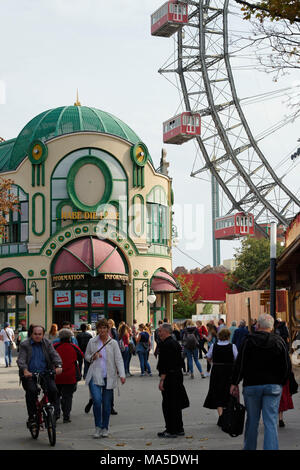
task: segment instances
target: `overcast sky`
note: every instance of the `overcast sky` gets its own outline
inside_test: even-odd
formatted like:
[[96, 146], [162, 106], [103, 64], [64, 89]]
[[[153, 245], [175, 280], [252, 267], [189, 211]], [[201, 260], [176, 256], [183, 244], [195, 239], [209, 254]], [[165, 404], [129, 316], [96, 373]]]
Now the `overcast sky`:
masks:
[[[98, 108], [116, 115], [130, 126], [148, 146], [154, 165], [158, 168], [163, 145], [162, 134], [162, 122], [175, 114], [180, 100], [178, 93], [167, 80], [157, 72], [167, 59], [173, 46], [172, 39], [152, 37], [150, 33], [150, 16], [164, 1], [157, 0], [0, 0], [0, 42], [1, 46], [0, 79], [0, 136], [7, 139], [16, 137], [27, 122], [42, 111], [56, 107], [74, 104], [78, 87], [81, 104]], [[165, 146], [170, 164], [169, 173], [173, 179], [178, 227], [181, 239], [178, 247], [193, 259], [173, 249], [173, 267], [183, 265], [189, 268], [212, 264], [211, 233], [210, 184], [190, 177], [195, 155], [195, 145], [190, 143], [182, 146]], [[263, 90], [286, 87], [296, 83], [297, 76], [289, 76], [275, 85], [270, 76], [253, 71], [250, 79], [239, 79], [239, 91], [243, 97], [254, 95]], [[279, 101], [260, 105], [249, 111], [249, 119], [256, 128], [254, 134], [271, 125], [275, 115], [279, 117], [285, 113], [285, 103]], [[265, 146], [274, 161], [294, 149], [298, 137], [295, 124], [287, 129], [276, 133]], [[221, 244], [221, 260], [230, 258], [238, 242], [225, 242]], [[275, 157], [280, 145], [280, 154]]]

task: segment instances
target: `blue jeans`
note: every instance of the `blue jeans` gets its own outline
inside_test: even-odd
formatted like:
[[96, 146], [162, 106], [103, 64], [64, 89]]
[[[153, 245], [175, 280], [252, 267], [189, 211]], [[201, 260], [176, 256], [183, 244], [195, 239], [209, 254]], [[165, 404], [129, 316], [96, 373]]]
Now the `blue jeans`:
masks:
[[113, 394], [113, 389], [106, 389], [107, 379], [104, 379], [105, 383], [104, 386], [95, 385], [92, 378], [89, 383], [89, 387], [90, 391], [93, 401], [93, 409], [95, 424], [95, 426], [104, 429], [108, 429], [111, 410], [111, 406]]
[[125, 347], [125, 351], [122, 352], [123, 362], [124, 362], [125, 374], [129, 374], [129, 365], [131, 357], [129, 349], [129, 347]]
[[145, 374], [143, 373], [147, 370], [148, 373], [151, 374], [151, 370], [150, 365], [148, 361], [148, 352], [147, 350], [141, 351], [143, 350], [138, 350], [137, 352], [139, 359], [141, 370], [141, 374]]
[[10, 343], [11, 342], [6, 341], [4, 342], [5, 348], [5, 362], [6, 366], [10, 366], [12, 362], [12, 349]]
[[200, 373], [202, 373], [202, 368], [200, 363], [198, 359], [198, 348], [192, 350], [185, 348], [184, 350], [186, 354], [188, 363], [188, 368], [191, 374], [193, 373], [193, 359]]
[[267, 384], [261, 385], [247, 386], [243, 388], [243, 392], [244, 400], [247, 412], [247, 416], [244, 441], [244, 450], [256, 450], [257, 444], [258, 429], [261, 411], [262, 413], [264, 428], [264, 450], [278, 450], [278, 437], [277, 424], [280, 400], [282, 391], [282, 386], [277, 384]]

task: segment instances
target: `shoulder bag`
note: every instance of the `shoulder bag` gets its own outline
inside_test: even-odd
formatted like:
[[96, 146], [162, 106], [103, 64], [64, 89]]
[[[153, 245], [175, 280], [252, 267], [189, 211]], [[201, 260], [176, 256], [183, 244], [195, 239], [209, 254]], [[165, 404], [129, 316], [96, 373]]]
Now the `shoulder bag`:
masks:
[[12, 349], [17, 349], [16, 343], [11, 339], [6, 330], [5, 331], [6, 335], [9, 340], [10, 346], [11, 344]]
[[236, 437], [243, 434], [245, 415], [246, 409], [244, 405], [240, 404], [237, 398], [232, 395], [231, 394], [227, 408], [223, 409], [222, 420], [222, 425], [221, 427], [224, 432], [229, 434], [232, 437]]
[[292, 395], [298, 392], [298, 384], [295, 379], [295, 377], [293, 371], [290, 372], [289, 381], [289, 390], [291, 395]]

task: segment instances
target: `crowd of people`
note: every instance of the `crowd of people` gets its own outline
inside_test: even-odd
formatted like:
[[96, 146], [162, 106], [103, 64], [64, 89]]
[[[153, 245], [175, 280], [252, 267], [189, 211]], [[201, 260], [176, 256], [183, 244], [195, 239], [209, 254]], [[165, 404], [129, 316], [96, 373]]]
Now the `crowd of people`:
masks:
[[[184, 374], [194, 379], [194, 364], [202, 378], [209, 378], [208, 390], [203, 407], [217, 410], [218, 416], [217, 426], [222, 427], [223, 413], [227, 406], [231, 395], [240, 398], [239, 384], [243, 379], [243, 393], [247, 414], [244, 449], [256, 449], [259, 418], [262, 412], [265, 428], [264, 449], [278, 449], [277, 426], [284, 427], [283, 412], [293, 408], [292, 388], [295, 384], [288, 352], [289, 346], [289, 334], [286, 324], [279, 319], [275, 320], [269, 315], [263, 314], [248, 327], [243, 319], [238, 324], [234, 320], [229, 328], [221, 318], [216, 326], [213, 320], [203, 324], [200, 320], [194, 324], [191, 320], [169, 324], [167, 319], [160, 320], [157, 329], [153, 331], [151, 324], [138, 324], [136, 319], [131, 326], [122, 321], [117, 327], [112, 319], [101, 319], [93, 330], [91, 325], [82, 324], [76, 336], [69, 321], [63, 322], [60, 329], [53, 323], [48, 333], [40, 325], [31, 325], [27, 332], [24, 328], [16, 334], [7, 322], [0, 333], [0, 338], [5, 344], [5, 367], [11, 367], [12, 342], [18, 341], [18, 365], [21, 382], [25, 392], [29, 427], [35, 425], [37, 386], [33, 378], [34, 373], [55, 369], [55, 376], [46, 377], [49, 397], [55, 408], [56, 420], [63, 414], [63, 423], [71, 422], [72, 401], [79, 380], [84, 379], [89, 388], [89, 401], [85, 408], [87, 414], [93, 406], [95, 426], [95, 438], [108, 437], [110, 414], [117, 414], [114, 408], [114, 391], [120, 378], [122, 385], [131, 374], [130, 367], [132, 355], [138, 356], [141, 376], [152, 376], [149, 354], [152, 349], [157, 360], [157, 367], [160, 378], [159, 389], [162, 394], [162, 406], [166, 429], [157, 435], [162, 438], [173, 438], [184, 435], [182, 410], [190, 405], [183, 381]], [[204, 358], [206, 366], [206, 373], [201, 362]]]

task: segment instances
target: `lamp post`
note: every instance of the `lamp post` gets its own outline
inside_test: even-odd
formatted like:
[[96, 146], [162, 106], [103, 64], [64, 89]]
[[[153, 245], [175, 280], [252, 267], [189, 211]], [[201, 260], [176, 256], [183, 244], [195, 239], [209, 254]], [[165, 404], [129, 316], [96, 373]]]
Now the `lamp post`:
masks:
[[[35, 281], [34, 282], [33, 280], [28, 289], [28, 292], [25, 298], [26, 303], [30, 305], [34, 300], [35, 302], [35, 307], [39, 302], [39, 301], [37, 297], [37, 292], [38, 294], [39, 290]], [[31, 289], [34, 289], [34, 297], [32, 294]]]
[[[151, 288], [149, 295], [147, 297], [147, 301], [151, 304], [153, 304], [156, 300], [156, 296]], [[142, 283], [142, 287], [138, 290], [142, 293], [142, 298], [139, 302], [139, 303], [144, 304], [144, 287], [148, 287], [148, 283], [149, 282], [145, 281]]]
[[277, 230], [277, 226], [276, 222], [271, 222], [270, 233], [270, 313], [275, 321], [276, 317], [276, 252]]

